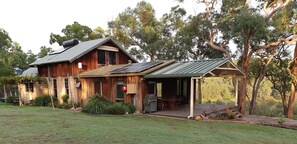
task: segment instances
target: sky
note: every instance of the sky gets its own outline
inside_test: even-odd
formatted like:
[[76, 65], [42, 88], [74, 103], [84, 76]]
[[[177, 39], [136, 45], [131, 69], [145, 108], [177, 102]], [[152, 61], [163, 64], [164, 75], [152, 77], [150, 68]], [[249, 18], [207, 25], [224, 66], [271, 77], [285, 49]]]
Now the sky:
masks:
[[[125, 10], [128, 7], [134, 8], [140, 0], [1, 0], [0, 17], [0, 28], [6, 30], [13, 41], [18, 42], [21, 46], [24, 52], [31, 50], [36, 54], [39, 52], [41, 46], [48, 46], [58, 50], [59, 46], [57, 44], [49, 45], [50, 33], [61, 34], [61, 31], [66, 25], [71, 24], [76, 21], [93, 29], [99, 26], [107, 30], [107, 22], [116, 18], [118, 14]], [[156, 17], [159, 18], [165, 13], [169, 12], [170, 8], [179, 4], [186, 9], [189, 14], [195, 14], [205, 9], [199, 7], [194, 0], [186, 0], [182, 5], [174, 0], [145, 0], [150, 3], [151, 3], [156, 12]]]

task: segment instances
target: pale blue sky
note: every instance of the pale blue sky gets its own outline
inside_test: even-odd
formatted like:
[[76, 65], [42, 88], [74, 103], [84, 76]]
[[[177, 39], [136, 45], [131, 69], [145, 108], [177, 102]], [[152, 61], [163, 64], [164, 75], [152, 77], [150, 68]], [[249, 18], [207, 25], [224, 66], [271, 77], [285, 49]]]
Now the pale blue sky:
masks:
[[[135, 7], [140, 0], [1, 0], [0, 17], [0, 27], [7, 31], [12, 39], [20, 44], [25, 52], [31, 49], [34, 53], [38, 53], [41, 46], [45, 45], [57, 49], [59, 45], [49, 45], [49, 39], [50, 33], [59, 33], [67, 24], [71, 24], [76, 21], [83, 25], [86, 25], [93, 29], [99, 26], [107, 29], [107, 22], [114, 19], [118, 14], [128, 7]], [[156, 11], [156, 16], [161, 17], [164, 13], [169, 12], [171, 7], [179, 4], [174, 0], [146, 0], [152, 4]], [[196, 0], [185, 0], [185, 3], [181, 4], [189, 13], [193, 14], [204, 10], [204, 8], [199, 8], [195, 1]]]

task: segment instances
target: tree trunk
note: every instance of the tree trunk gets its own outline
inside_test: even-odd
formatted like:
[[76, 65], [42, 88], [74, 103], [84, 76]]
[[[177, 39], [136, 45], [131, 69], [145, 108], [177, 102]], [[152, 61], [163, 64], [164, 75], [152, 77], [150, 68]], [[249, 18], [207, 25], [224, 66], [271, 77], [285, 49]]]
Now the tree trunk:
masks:
[[294, 55], [293, 59], [294, 61], [293, 66], [293, 70], [292, 74], [293, 78], [291, 86], [291, 94], [289, 98], [288, 105], [287, 118], [293, 119], [294, 109], [294, 105], [296, 90], [296, 85], [297, 69], [297, 42], [296, 42], [294, 51]]
[[[239, 100], [239, 105], [238, 103], [240, 113], [245, 114], [245, 103], [247, 91], [246, 88], [246, 78], [242, 78], [241, 83], [241, 88]], [[249, 57], [248, 59], [249, 53], [249, 41], [248, 39], [244, 41], [244, 49], [242, 57], [242, 69], [245, 74], [247, 74], [248, 70], [248, 65]]]
[[[283, 91], [281, 94], [282, 103], [284, 112], [284, 113], [282, 114], [287, 115], [288, 109], [287, 101], [286, 96], [286, 91]], [[285, 87], [284, 88], [285, 90]]]
[[295, 84], [292, 83], [291, 86], [291, 96], [290, 94], [288, 105], [287, 118], [293, 119], [294, 106], [294, 102], [295, 98], [296, 90]]
[[261, 82], [263, 81], [264, 77], [264, 76], [262, 73], [261, 76], [255, 80], [254, 86], [253, 87], [252, 98], [250, 104], [249, 110], [249, 114], [254, 114], [256, 103], [257, 98]]

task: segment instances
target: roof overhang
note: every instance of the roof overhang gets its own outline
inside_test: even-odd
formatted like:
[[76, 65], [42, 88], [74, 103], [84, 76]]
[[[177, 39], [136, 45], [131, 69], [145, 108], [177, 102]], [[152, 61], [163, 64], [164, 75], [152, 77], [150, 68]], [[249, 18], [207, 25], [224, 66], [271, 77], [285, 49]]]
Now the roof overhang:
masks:
[[210, 60], [204, 60], [184, 62], [177, 62], [169, 66], [146, 75], [145, 76], [144, 78], [148, 79], [161, 78], [180, 78], [201, 77], [245, 77], [245, 75], [240, 68], [239, 68], [229, 59], [212, 59]]

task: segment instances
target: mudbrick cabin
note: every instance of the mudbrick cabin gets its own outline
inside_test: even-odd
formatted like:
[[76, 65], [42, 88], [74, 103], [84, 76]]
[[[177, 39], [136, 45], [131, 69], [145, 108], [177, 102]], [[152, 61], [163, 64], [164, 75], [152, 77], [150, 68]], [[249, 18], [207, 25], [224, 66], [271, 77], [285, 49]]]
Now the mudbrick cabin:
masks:
[[[238, 79], [245, 76], [239, 68], [228, 59], [218, 59], [182, 62], [172, 61], [155, 61], [139, 63], [118, 44], [113, 40], [109, 38], [100, 39], [83, 42], [79, 42], [76, 40], [67, 41], [63, 43], [63, 48], [38, 60], [31, 64], [32, 68], [26, 72], [29, 76], [32, 72], [39, 76], [47, 78], [49, 85], [47, 89], [49, 94], [58, 98], [59, 103], [63, 103], [61, 97], [67, 93], [72, 101], [80, 105], [84, 105], [88, 102], [88, 97], [96, 93], [100, 94], [112, 101], [117, 102], [122, 102], [133, 103], [139, 112], [143, 112], [145, 107], [144, 100], [147, 96], [152, 96], [156, 97], [156, 104], [159, 111], [171, 110], [172, 111], [176, 110], [180, 107], [187, 107], [184, 114], [190, 117], [194, 115], [194, 103], [201, 100], [202, 96], [201, 91], [201, 79], [209, 77], [229, 77], [235, 78], [237, 83]], [[23, 84], [21, 94], [23, 101], [29, 102], [28, 98], [33, 99], [40, 93], [45, 92], [45, 90], [40, 90], [39, 85], [35, 84]], [[195, 100], [197, 96], [199, 100]]]

